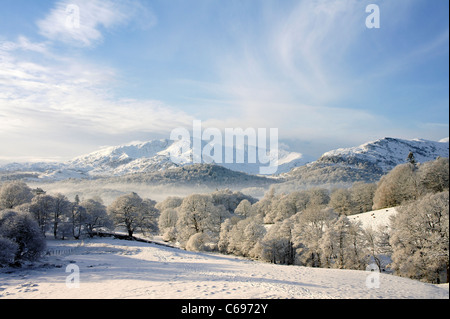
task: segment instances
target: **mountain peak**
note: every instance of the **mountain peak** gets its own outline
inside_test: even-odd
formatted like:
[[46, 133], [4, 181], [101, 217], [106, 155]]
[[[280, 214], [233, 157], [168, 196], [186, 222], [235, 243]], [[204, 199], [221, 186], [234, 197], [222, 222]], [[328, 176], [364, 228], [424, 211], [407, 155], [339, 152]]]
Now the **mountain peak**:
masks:
[[[77, 157], [65, 163], [40, 163], [10, 164], [3, 166], [0, 170], [11, 172], [31, 172], [40, 178], [51, 180], [61, 180], [69, 178], [81, 178], [122, 176], [128, 174], [162, 172], [169, 170], [192, 165], [192, 150], [189, 146], [181, 156], [182, 160], [177, 163], [172, 162], [170, 155], [173, 148], [179, 148], [180, 144], [187, 141], [162, 140], [136, 141], [116, 146], [103, 147], [97, 151]], [[444, 157], [449, 157], [449, 145], [448, 138], [438, 142], [421, 139], [408, 140], [389, 137], [385, 137], [380, 139], [354, 147], [337, 149], [325, 153], [316, 161], [299, 153], [289, 151], [289, 147], [281, 143], [279, 144], [278, 161], [278, 174], [293, 172], [295, 176], [300, 173], [304, 174], [307, 165], [310, 169], [323, 169], [326, 175], [327, 170], [336, 167], [346, 170], [356, 169], [365, 176], [379, 176], [386, 173], [398, 164], [405, 163], [409, 153], [412, 152], [418, 163], [433, 160], [439, 156]], [[214, 163], [230, 170], [253, 175], [259, 174], [260, 163], [246, 163], [234, 163], [228, 164]], [[248, 148], [244, 148], [245, 158], [248, 159]]]
[[410, 140], [386, 137], [381, 139], [363, 144], [355, 147], [338, 149], [324, 153], [318, 161], [324, 162], [355, 164], [362, 162], [370, 163], [376, 165], [385, 173], [390, 170], [398, 164], [405, 163], [409, 153], [412, 152], [418, 162], [424, 162], [432, 160], [438, 157], [449, 157], [449, 147], [448, 143], [442, 142], [431, 141], [423, 139], [416, 139]]

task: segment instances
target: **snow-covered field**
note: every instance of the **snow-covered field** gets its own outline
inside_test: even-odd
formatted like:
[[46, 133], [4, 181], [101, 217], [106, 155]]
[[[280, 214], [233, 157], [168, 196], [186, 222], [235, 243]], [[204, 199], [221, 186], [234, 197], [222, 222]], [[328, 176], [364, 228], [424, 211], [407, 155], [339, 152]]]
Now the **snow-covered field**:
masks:
[[[429, 284], [385, 274], [379, 275], [379, 288], [370, 288], [375, 281], [365, 281], [379, 274], [363, 271], [323, 269], [268, 264], [225, 255], [191, 252], [159, 245], [103, 238], [86, 241], [82, 243], [74, 241], [49, 241], [49, 249], [55, 254], [47, 257], [41, 263], [21, 269], [0, 269], [0, 298], [22, 298], [59, 299], [76, 298], [89, 299], [93, 298], [106, 299], [116, 298], [185, 299], [218, 299], [319, 298], [323, 299], [332, 298], [426, 298], [449, 298], [448, 285], [440, 286]], [[79, 270], [79, 288], [74, 288]]]
[[395, 215], [397, 212], [396, 208], [387, 208], [354, 215], [347, 217], [352, 221], [361, 223], [361, 227], [366, 228], [370, 227], [375, 230], [385, 227], [390, 227], [390, 217]]

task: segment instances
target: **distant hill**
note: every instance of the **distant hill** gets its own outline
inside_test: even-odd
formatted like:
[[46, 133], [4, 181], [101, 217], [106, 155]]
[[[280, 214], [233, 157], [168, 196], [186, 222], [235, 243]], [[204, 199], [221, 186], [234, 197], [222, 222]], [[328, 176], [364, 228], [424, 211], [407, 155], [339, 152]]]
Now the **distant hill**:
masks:
[[[192, 149], [178, 155], [178, 163], [174, 163], [170, 157], [172, 149], [179, 149], [183, 141], [175, 141], [164, 139], [144, 142], [135, 142], [123, 145], [104, 148], [89, 154], [77, 157], [67, 162], [59, 163], [11, 163], [0, 167], [0, 171], [13, 172], [34, 172], [40, 179], [51, 180], [62, 180], [70, 178], [88, 178], [122, 176], [129, 174], [142, 173], [154, 173], [185, 166], [192, 165]], [[303, 165], [312, 160], [311, 158], [305, 158], [302, 154], [289, 151], [286, 145], [280, 145], [278, 157], [278, 174], [288, 172], [293, 168]], [[259, 167], [267, 165], [259, 163], [248, 163], [248, 149], [247, 146], [244, 150], [245, 163], [236, 163], [228, 164], [224, 161], [216, 164], [234, 171], [255, 175], [259, 173]], [[232, 153], [237, 151], [233, 148]]]
[[387, 137], [355, 147], [335, 150], [326, 153], [321, 156], [318, 161], [322, 163], [339, 164], [354, 166], [367, 163], [379, 169], [384, 173], [386, 173], [398, 165], [406, 162], [410, 152], [412, 152], [417, 162], [421, 163], [433, 160], [439, 157], [449, 157], [449, 140], [440, 142], [430, 141], [421, 139], [407, 140]]
[[138, 173], [109, 178], [107, 180], [111, 182], [128, 183], [136, 183], [165, 185], [176, 186], [195, 186], [216, 187], [220, 185], [221, 188], [231, 187], [229, 188], [260, 187], [264, 187], [278, 182], [277, 180], [262, 176], [257, 176], [239, 172], [233, 171], [221, 166], [209, 164], [194, 164], [192, 165], [154, 172]]
[[303, 166], [295, 168], [288, 173], [282, 175], [287, 179], [302, 183], [316, 184], [356, 182], [354, 181], [374, 182], [399, 164], [406, 163], [409, 153], [412, 152], [417, 162], [422, 163], [436, 159], [438, 157], [449, 157], [449, 142], [444, 140], [439, 142], [425, 140], [421, 139], [407, 140], [387, 137], [355, 147], [338, 149], [324, 153], [318, 160]]
[[[286, 184], [313, 185], [352, 183], [356, 181], [374, 182], [398, 164], [405, 163], [409, 153], [412, 152], [419, 163], [433, 160], [439, 156], [449, 157], [449, 141], [445, 139], [438, 142], [419, 139], [411, 140], [392, 138], [384, 138], [355, 147], [333, 150], [325, 153], [318, 159], [313, 161], [299, 153], [289, 151], [285, 145], [280, 144], [279, 153], [279, 175], [267, 178], [258, 175], [260, 164], [191, 164], [192, 152], [188, 147], [186, 152], [179, 155], [179, 163], [173, 163], [170, 157], [171, 149], [180, 147], [180, 143], [169, 140], [156, 140], [145, 142], [136, 142], [112, 147], [108, 147], [63, 163], [11, 163], [0, 167], [0, 179], [18, 179], [48, 181], [60, 181], [68, 179], [81, 179], [110, 178], [127, 181], [142, 181], [149, 183], [199, 184], [216, 186], [220, 184], [231, 185], [267, 186], [272, 183], [288, 182]], [[247, 147], [244, 151], [246, 159], [248, 152]]]

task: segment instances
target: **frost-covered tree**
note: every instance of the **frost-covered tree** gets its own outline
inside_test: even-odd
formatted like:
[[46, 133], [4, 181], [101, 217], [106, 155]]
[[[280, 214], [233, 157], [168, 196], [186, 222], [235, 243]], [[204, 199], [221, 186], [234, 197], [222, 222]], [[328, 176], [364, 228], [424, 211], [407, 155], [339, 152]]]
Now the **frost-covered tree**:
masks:
[[70, 233], [69, 229], [70, 225], [69, 221], [71, 212], [72, 204], [65, 195], [61, 194], [56, 194], [53, 198], [53, 209], [51, 213], [51, 221], [53, 228], [53, 234], [55, 239], [60, 235], [63, 239], [67, 233]]
[[449, 159], [440, 157], [433, 161], [427, 162], [420, 166], [418, 174], [419, 176], [419, 182], [422, 193], [435, 193], [442, 192], [449, 189]]
[[[36, 221], [29, 213], [23, 212], [18, 212], [10, 210], [5, 210], [0, 213], [0, 238], [5, 238], [17, 244], [17, 248], [14, 260], [17, 261], [32, 261], [37, 259], [42, 256], [46, 248], [46, 243], [44, 235], [42, 234]], [[13, 248], [10, 244], [9, 249]]]
[[242, 200], [248, 200], [251, 204], [257, 201], [250, 196], [246, 195], [241, 192], [237, 191], [232, 191], [228, 189], [223, 190], [219, 190], [211, 193], [212, 200], [214, 205], [217, 206], [223, 205], [226, 210], [230, 213], [234, 213], [235, 210]]
[[448, 282], [449, 274], [449, 192], [443, 192], [436, 194], [429, 194], [416, 202], [400, 207], [397, 214], [392, 218], [391, 225], [391, 237], [390, 241], [393, 250], [392, 259], [392, 267], [398, 275], [404, 276], [416, 279], [437, 283], [444, 281]]
[[297, 213], [297, 207], [296, 203], [292, 197], [288, 195], [284, 195], [286, 196], [281, 196], [272, 209], [275, 210], [275, 214], [276, 214], [273, 220], [273, 222], [280, 222], [285, 220], [289, 218]]
[[207, 251], [211, 249], [209, 245], [213, 240], [211, 239], [207, 233], [196, 233], [190, 237], [186, 244], [186, 249], [190, 251]]
[[351, 192], [351, 196], [352, 208], [351, 210], [352, 214], [358, 214], [370, 211], [372, 210], [374, 196], [377, 186], [375, 183], [368, 183], [358, 182], [352, 185]]
[[250, 222], [246, 226], [244, 229], [244, 239], [242, 247], [242, 251], [243, 255], [252, 258], [257, 258], [261, 255], [259, 243], [261, 242], [265, 235], [267, 231], [262, 222], [262, 219], [255, 218], [251, 218]]
[[160, 212], [160, 216], [158, 222], [159, 230], [163, 237], [163, 240], [168, 241], [172, 241], [176, 240], [176, 224], [178, 219], [178, 215], [177, 208], [183, 203], [183, 199], [179, 197], [174, 197], [170, 196], [163, 201], [157, 204], [156, 207]]
[[390, 256], [392, 254], [392, 250], [391, 246], [389, 242], [390, 237], [389, 226], [383, 226], [375, 230], [373, 227], [367, 227], [362, 230], [362, 235], [364, 236], [365, 244], [367, 251], [370, 256], [371, 262], [376, 264], [380, 272], [387, 266], [384, 262], [386, 256]]
[[155, 207], [162, 213], [164, 210], [169, 209], [173, 209], [177, 208], [182, 204], [183, 200], [183, 198], [179, 197], [170, 196], [161, 202], [157, 203]]
[[297, 212], [301, 212], [305, 210], [309, 207], [311, 206], [310, 203], [310, 191], [304, 190], [306, 191], [296, 191], [289, 194], [289, 196], [295, 203]]
[[86, 210], [82, 205], [81, 207], [81, 202], [78, 195], [76, 195], [75, 198], [74, 203], [72, 203], [71, 210], [69, 218], [69, 222], [71, 225], [72, 232], [72, 236], [76, 239], [79, 239], [82, 235], [83, 227], [87, 216], [86, 215]]
[[52, 216], [54, 209], [55, 204], [54, 197], [50, 195], [42, 194], [43, 195], [38, 195], [33, 198], [30, 204], [25, 204], [18, 207], [19, 210], [29, 212], [34, 217], [37, 222], [39, 227], [44, 235], [47, 230], [50, 230], [51, 226]]
[[264, 197], [254, 204], [252, 206], [255, 214], [257, 215], [266, 216], [267, 213], [271, 211], [272, 202], [276, 199], [275, 190], [272, 186], [269, 191], [264, 194]]
[[107, 209], [105, 205], [103, 205], [102, 201], [98, 199], [89, 199], [80, 203], [80, 206], [84, 208], [84, 214], [82, 224], [83, 224], [87, 234], [91, 237], [93, 237], [96, 231], [103, 228], [107, 229], [112, 228], [113, 224], [111, 219], [107, 212]]
[[133, 193], [121, 196], [114, 201], [107, 209], [114, 223], [115, 227], [124, 228], [131, 238], [136, 230], [140, 230], [144, 233], [149, 233], [156, 232], [157, 230], [158, 211], [155, 207], [156, 203], [149, 200], [144, 200], [137, 194], [133, 192]]
[[246, 199], [243, 199], [236, 208], [234, 212], [237, 215], [243, 218], [247, 218], [248, 217], [252, 214], [253, 210], [252, 209], [252, 205], [250, 201]]
[[400, 205], [405, 202], [410, 200], [414, 200], [418, 198], [420, 194], [416, 167], [410, 163], [397, 165], [394, 169], [380, 179], [374, 197], [374, 202], [373, 209], [375, 210], [390, 207], [394, 207]]
[[366, 248], [363, 235], [360, 226], [349, 221], [348, 217], [341, 215], [324, 233], [321, 239], [320, 244], [326, 267], [344, 269], [365, 269], [367, 258]]
[[323, 188], [315, 188], [308, 191], [309, 195], [309, 198], [308, 207], [324, 208], [328, 206], [330, 200], [329, 191]]
[[[262, 222], [262, 217], [250, 217], [239, 221], [232, 226], [231, 225], [233, 220], [229, 219], [223, 224], [221, 235], [222, 245], [224, 245], [224, 240], [228, 240], [227, 253], [233, 254], [246, 257], [256, 257], [257, 254], [254, 249], [256, 245], [264, 236], [266, 232]], [[227, 233], [226, 238], [224, 234], [227, 228], [232, 228]]]
[[209, 237], [217, 242], [218, 240], [222, 218], [225, 214], [223, 206], [215, 206], [211, 196], [207, 195], [194, 194], [189, 196], [184, 199], [181, 205], [178, 209], [178, 218], [176, 227], [177, 229], [177, 239], [184, 248], [190, 237], [198, 233], [206, 233]]
[[15, 242], [7, 238], [0, 237], [0, 267], [5, 267], [14, 263], [19, 247], [19, 245]]
[[351, 198], [351, 194], [350, 190], [342, 188], [334, 190], [331, 195], [329, 204], [335, 211], [345, 215], [350, 215], [354, 206], [354, 205]]
[[161, 212], [158, 223], [160, 231], [163, 236], [163, 240], [168, 241], [174, 241], [176, 238], [176, 225], [178, 218], [178, 213], [176, 209], [174, 208], [166, 208]]
[[264, 216], [264, 223], [267, 224], [274, 224], [277, 217], [279, 213], [279, 207], [281, 199], [281, 195], [275, 195], [270, 197], [264, 198], [262, 200], [262, 205], [259, 205], [255, 204], [255, 209], [261, 211], [263, 216]]
[[5, 182], [5, 183], [1, 185], [0, 190], [0, 210], [8, 209], [12, 209], [20, 205], [30, 202], [33, 197], [31, 188], [27, 186], [24, 182], [18, 181]]
[[338, 215], [332, 208], [317, 209], [313, 208], [309, 208], [299, 215], [299, 218], [293, 229], [293, 242], [297, 250], [297, 257], [300, 264], [313, 267], [322, 267], [324, 263], [320, 243], [324, 233], [338, 217]]
[[346, 269], [352, 269], [365, 270], [370, 261], [368, 257], [370, 252], [365, 234], [360, 222], [355, 223], [350, 222], [350, 226], [348, 230], [347, 237], [347, 247], [345, 265]]
[[314, 188], [306, 190], [293, 192], [286, 195], [284, 194], [274, 194], [271, 198], [270, 207], [266, 211], [264, 222], [267, 223], [272, 223], [285, 220], [298, 213], [310, 208], [317, 209], [321, 209], [327, 207], [330, 200], [329, 191], [322, 188]]
[[285, 222], [277, 222], [271, 226], [267, 233], [264, 237], [260, 243], [261, 245], [261, 256], [262, 260], [276, 264], [292, 264], [294, 259], [294, 249], [291, 237], [291, 227], [286, 227]]
[[230, 242], [230, 234], [232, 230], [234, 225], [236, 225], [239, 220], [242, 220], [239, 218], [228, 218], [221, 224], [219, 236], [218, 247], [219, 252], [224, 253], [228, 253], [229, 246]]

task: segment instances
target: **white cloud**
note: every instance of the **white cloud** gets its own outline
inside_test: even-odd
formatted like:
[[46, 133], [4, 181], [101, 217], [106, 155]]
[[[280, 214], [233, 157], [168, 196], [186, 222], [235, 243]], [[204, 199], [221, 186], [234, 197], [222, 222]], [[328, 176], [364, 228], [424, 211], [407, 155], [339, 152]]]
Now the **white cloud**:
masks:
[[[280, 138], [295, 139], [319, 144], [351, 146], [387, 136], [410, 137], [412, 133], [424, 137], [432, 135], [429, 131], [414, 124], [414, 128], [406, 127], [395, 118], [381, 115], [366, 93], [372, 89], [370, 81], [374, 76], [372, 66], [365, 68], [361, 61], [365, 61], [367, 57], [361, 57], [366, 51], [359, 48], [361, 44], [367, 45], [366, 13], [365, 7], [371, 1], [345, 0], [340, 1], [322, 0], [318, 1], [301, 1], [288, 10], [282, 6], [273, 6], [267, 9], [257, 34], [242, 28], [234, 33], [235, 46], [218, 57], [217, 68], [218, 80], [214, 83], [196, 83], [200, 87], [223, 100], [210, 102], [208, 116], [214, 109], [217, 113], [204, 119], [203, 125], [222, 128], [229, 127], [279, 127]], [[374, 63], [380, 71], [391, 66], [391, 62], [405, 63], [432, 51], [446, 41], [447, 32], [433, 40], [427, 46], [415, 53], [404, 62], [404, 56], [396, 56], [391, 59], [376, 60]], [[387, 4], [382, 8], [385, 15], [394, 10]]]
[[[46, 61], [45, 56], [35, 50], [31, 56], [29, 51], [40, 45], [31, 43], [28, 39], [23, 38], [16, 43], [0, 43], [0, 146], [0, 156], [33, 157], [57, 156], [62, 153], [74, 156], [86, 152], [86, 147], [107, 142], [113, 144], [115, 139], [125, 141], [139, 134], [159, 134], [169, 136], [170, 131], [176, 127], [192, 125], [192, 117], [159, 101], [117, 98], [113, 92], [117, 77], [114, 69], [96, 65], [80, 59], [52, 55], [51, 61]], [[28, 52], [22, 53], [25, 47], [19, 43], [28, 43]]]
[[140, 4], [140, 1], [122, 0], [63, 0], [58, 2], [48, 15], [43, 19], [37, 22], [40, 34], [50, 39], [59, 41], [76, 46], [91, 46], [103, 40], [102, 31], [116, 27], [136, 20], [140, 28], [147, 28], [156, 24], [156, 18], [148, 8]]
[[337, 102], [346, 94], [354, 94], [352, 77], [346, 72], [344, 63], [349, 49], [357, 40], [364, 28], [365, 6], [356, 0], [327, 1], [301, 1], [291, 10], [282, 13], [273, 8], [265, 15], [264, 25], [257, 37], [242, 30], [236, 36], [238, 45], [219, 59], [218, 68], [219, 79], [216, 84], [198, 84], [227, 100], [228, 108], [219, 103], [216, 104], [217, 115], [205, 121], [205, 125], [224, 127], [242, 126], [247, 127], [278, 127], [283, 138], [299, 138], [311, 141], [329, 138], [360, 142], [362, 137], [354, 132], [364, 131], [366, 136], [373, 136], [380, 128], [378, 123], [386, 120], [363, 108], [357, 109], [348, 108]]
[[17, 41], [16, 42], [12, 42], [8, 41], [0, 42], [0, 51], [10, 51], [19, 50], [32, 51], [40, 53], [48, 53], [47, 46], [45, 43], [34, 43], [32, 42], [27, 38], [23, 36], [19, 36]]
[[361, 26], [361, 17], [364, 17], [364, 5], [356, 0], [326, 1], [302, 1], [295, 7], [286, 19], [277, 20], [270, 35], [270, 43], [273, 59], [277, 61], [284, 77], [296, 85], [297, 93], [309, 103], [326, 103], [334, 100], [348, 91], [344, 84], [348, 81], [344, 61], [349, 48], [356, 41], [363, 30]]

